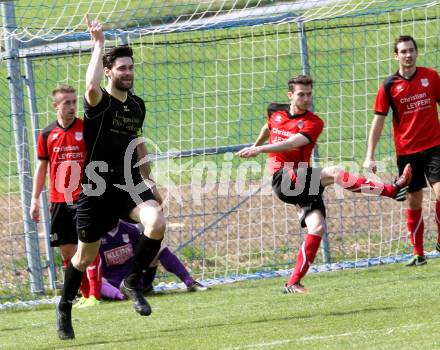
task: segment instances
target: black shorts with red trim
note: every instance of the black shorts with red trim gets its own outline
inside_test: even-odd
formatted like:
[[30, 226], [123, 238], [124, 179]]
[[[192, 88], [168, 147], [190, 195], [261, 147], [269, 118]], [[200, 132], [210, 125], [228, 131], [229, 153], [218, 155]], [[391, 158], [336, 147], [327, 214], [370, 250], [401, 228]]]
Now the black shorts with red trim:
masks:
[[76, 228], [76, 224], [77, 204], [75, 203], [70, 204], [63, 202], [54, 202], [50, 204], [51, 225], [50, 232], [50, 245], [53, 247], [59, 247], [60, 245], [71, 244], [77, 244], [78, 240], [78, 236]]
[[155, 198], [151, 190], [142, 180], [140, 176], [134, 176], [133, 184], [139, 184], [137, 189], [129, 188], [120, 188], [119, 184], [125, 184], [125, 179], [108, 176], [102, 178], [105, 182], [105, 189], [102, 194], [98, 192], [92, 193], [83, 188], [78, 201], [77, 218], [77, 223], [78, 237], [80, 241], [87, 243], [97, 242], [105, 233], [115, 228], [120, 218], [121, 219], [128, 222], [133, 222], [129, 215], [134, 208], [138, 205], [149, 200], [154, 200]]
[[320, 182], [320, 175], [321, 169], [317, 168], [306, 167], [302, 168], [294, 169], [295, 173], [297, 177], [295, 181], [292, 180], [287, 168], [280, 169], [273, 175], [272, 182], [272, 187], [274, 192], [281, 201], [297, 206], [299, 220], [302, 227], [306, 227], [305, 219], [309, 213], [315, 210], [319, 210], [325, 218], [326, 216], [326, 209], [322, 198], [322, 194], [324, 189]]
[[414, 154], [398, 156], [397, 163], [399, 171], [399, 175], [401, 175], [406, 164], [410, 163], [412, 167], [412, 179], [407, 192], [416, 192], [427, 186], [426, 178], [431, 186], [440, 181], [440, 146], [437, 146]]

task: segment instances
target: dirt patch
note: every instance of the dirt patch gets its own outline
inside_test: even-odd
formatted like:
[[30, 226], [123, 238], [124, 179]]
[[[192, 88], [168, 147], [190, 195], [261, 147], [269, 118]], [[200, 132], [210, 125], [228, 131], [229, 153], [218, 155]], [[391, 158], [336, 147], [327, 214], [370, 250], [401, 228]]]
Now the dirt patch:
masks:
[[[181, 247], [179, 255], [198, 277], [209, 278], [236, 273], [246, 272], [266, 267], [275, 268], [289, 267], [296, 258], [296, 253], [306, 231], [300, 228], [295, 207], [284, 204], [273, 195], [269, 186], [262, 191], [250, 196], [246, 193], [237, 193], [236, 184], [232, 184], [225, 195], [224, 186], [220, 196], [218, 187], [203, 195], [195, 196], [190, 184], [173, 189], [164, 208], [168, 221], [168, 226], [165, 243], [174, 249]], [[387, 198], [369, 197], [344, 191], [344, 198], [338, 198], [332, 187], [326, 189], [324, 197], [327, 209], [327, 222], [332, 258], [336, 261], [397, 254], [408, 250], [406, 238], [405, 206]], [[28, 282], [26, 251], [24, 240], [22, 214], [19, 195], [2, 196], [0, 203], [1, 212], [0, 233], [0, 282], [4, 289], [11, 290]], [[40, 253], [45, 257], [45, 247], [43, 235], [43, 227], [39, 224]], [[428, 209], [425, 213], [427, 231], [435, 231], [433, 217], [427, 218]], [[425, 196], [425, 208], [430, 208], [434, 202], [428, 191]], [[261, 183], [249, 182], [247, 188], [257, 189]], [[322, 257], [319, 253], [316, 263], [323, 263]], [[166, 190], [162, 189], [162, 193], [166, 194]]]

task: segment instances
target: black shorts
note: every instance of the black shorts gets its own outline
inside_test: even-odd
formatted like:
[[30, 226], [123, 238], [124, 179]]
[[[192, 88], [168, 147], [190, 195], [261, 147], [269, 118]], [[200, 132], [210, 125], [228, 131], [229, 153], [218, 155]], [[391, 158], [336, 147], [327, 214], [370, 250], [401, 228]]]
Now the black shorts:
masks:
[[427, 186], [426, 178], [429, 181], [430, 185], [440, 182], [440, 145], [427, 150], [409, 155], [398, 156], [397, 163], [399, 171], [399, 175], [401, 175], [406, 164], [410, 163], [412, 167], [412, 179], [407, 192], [416, 192]]
[[57, 247], [61, 245], [70, 244], [77, 244], [78, 240], [78, 236], [76, 228], [76, 221], [77, 207], [76, 203], [70, 204], [53, 202], [50, 206], [51, 223], [50, 236], [50, 245], [53, 247]]
[[310, 212], [314, 210], [320, 210], [325, 219], [326, 215], [326, 211], [322, 196], [324, 188], [320, 183], [320, 168], [300, 168], [294, 170], [297, 176], [296, 182], [292, 182], [291, 178], [286, 168], [278, 170], [273, 176], [272, 183], [273, 190], [279, 199], [285, 203], [292, 204], [297, 206], [300, 223], [302, 227], [306, 227], [305, 219]]
[[120, 178], [117, 179], [109, 177], [103, 178], [106, 184], [104, 193], [100, 195], [88, 195], [83, 188], [78, 201], [77, 218], [78, 239], [83, 242], [89, 243], [98, 241], [105, 233], [115, 228], [120, 219], [130, 222], [134, 222], [128, 217], [131, 212], [138, 204], [155, 198], [151, 190], [144, 184], [139, 175], [134, 177], [134, 184], [142, 183], [141, 190], [137, 191], [138, 195], [133, 195], [133, 192], [125, 189], [118, 188], [113, 184], [125, 184], [125, 180]]

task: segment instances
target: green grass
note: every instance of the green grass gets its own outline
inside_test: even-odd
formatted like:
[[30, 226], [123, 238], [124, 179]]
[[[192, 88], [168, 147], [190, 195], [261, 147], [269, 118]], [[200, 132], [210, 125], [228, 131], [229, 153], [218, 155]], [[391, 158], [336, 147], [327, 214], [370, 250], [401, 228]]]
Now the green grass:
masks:
[[283, 278], [241, 282], [229, 285], [216, 286], [206, 293], [175, 293], [149, 297], [154, 312], [151, 317], [143, 318], [135, 314], [128, 302], [107, 303], [96, 309], [74, 310], [73, 322], [76, 333], [76, 340], [62, 342], [56, 339], [54, 307], [41, 307], [30, 310], [1, 312], [0, 339], [0, 349], [31, 349], [76, 348], [98, 349], [109, 348], [177, 350], [186, 349], [337, 349], [432, 349], [440, 346], [438, 338], [439, 315], [438, 292], [440, 282], [438, 275], [440, 261], [431, 259], [426, 267], [406, 268], [401, 265], [391, 265], [365, 270], [312, 274], [305, 278], [305, 283], [311, 293], [304, 295], [282, 295]]

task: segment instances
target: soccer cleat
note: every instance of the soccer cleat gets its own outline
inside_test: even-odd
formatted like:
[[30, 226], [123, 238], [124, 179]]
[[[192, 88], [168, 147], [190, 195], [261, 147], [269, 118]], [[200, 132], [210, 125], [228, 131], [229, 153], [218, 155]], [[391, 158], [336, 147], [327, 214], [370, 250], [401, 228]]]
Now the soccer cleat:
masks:
[[427, 264], [427, 260], [426, 257], [422, 256], [414, 255], [406, 264], [405, 266], [419, 266]]
[[73, 305], [73, 308], [79, 308], [89, 299], [85, 298], [87, 297], [81, 296], [79, 300]]
[[292, 293], [295, 294], [302, 294], [307, 293], [307, 290], [304, 286], [299, 283], [295, 283], [295, 284], [288, 285], [286, 284], [283, 291], [284, 294], [288, 294]]
[[73, 339], [76, 337], [75, 336], [71, 321], [71, 310], [69, 307], [67, 311], [60, 310], [60, 306], [61, 302], [56, 306], [57, 328], [57, 332], [59, 339], [64, 340]]
[[200, 283], [196, 281], [194, 281], [188, 286], [187, 287], [188, 292], [205, 291], [206, 291], [210, 288], [206, 286], [205, 286]]
[[135, 288], [136, 289], [129, 288], [125, 285], [125, 281], [123, 279], [120, 286], [120, 290], [126, 297], [132, 301], [135, 311], [139, 313], [140, 315], [144, 316], [148, 316], [151, 314], [152, 310], [150, 306], [144, 297], [141, 289]]
[[395, 189], [395, 193], [394, 198], [397, 201], [404, 201], [406, 198], [406, 194], [408, 191], [408, 187], [411, 181], [412, 177], [412, 169], [411, 164], [408, 163], [405, 167], [403, 171], [401, 176], [396, 180], [395, 181], [393, 185]]
[[96, 306], [100, 305], [102, 303], [101, 301], [96, 299], [93, 295], [88, 298], [80, 305], [76, 308], [84, 308]]

